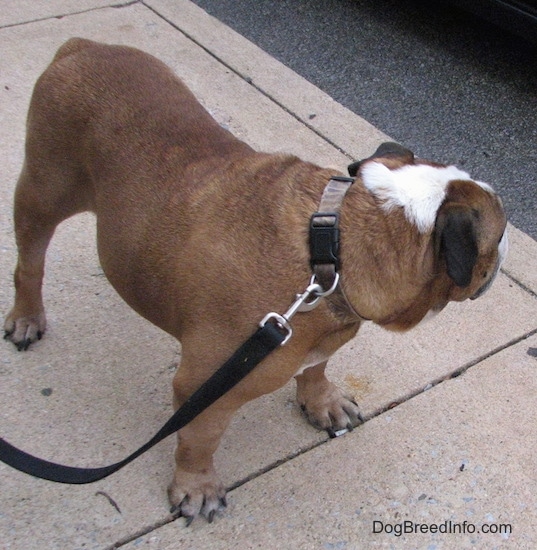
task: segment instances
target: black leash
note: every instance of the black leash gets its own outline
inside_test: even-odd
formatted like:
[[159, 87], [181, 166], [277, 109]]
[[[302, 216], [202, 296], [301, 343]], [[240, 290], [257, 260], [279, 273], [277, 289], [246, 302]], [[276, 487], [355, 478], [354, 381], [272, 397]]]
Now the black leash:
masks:
[[[288, 311], [282, 315], [273, 312], [266, 315], [255, 332], [173, 415], [151, 440], [120, 462], [100, 468], [81, 468], [67, 466], [47, 461], [26, 453], [0, 437], [0, 461], [20, 471], [36, 477], [60, 483], [75, 484], [87, 484], [106, 478], [134, 460], [165, 438], [181, 429], [231, 389], [278, 347], [284, 345], [292, 335], [291, 318], [298, 312], [305, 312], [314, 309], [321, 299], [335, 292], [339, 282], [339, 212], [343, 198], [355, 179], [335, 175], [326, 187], [322, 197], [319, 211], [312, 216], [310, 227], [310, 247], [311, 263], [314, 274], [304, 293], [298, 295]], [[330, 267], [327, 278], [320, 269], [326, 266]]]
[[105, 478], [131, 462], [165, 438], [182, 428], [232, 388], [269, 354], [281, 345], [287, 334], [281, 331], [279, 327], [270, 322], [266, 322], [223, 364], [174, 414], [151, 440], [120, 462], [100, 468], [84, 468], [72, 467], [54, 463], [35, 457], [13, 446], [0, 437], [0, 460], [18, 470], [36, 477], [61, 483], [76, 484], [91, 483]]

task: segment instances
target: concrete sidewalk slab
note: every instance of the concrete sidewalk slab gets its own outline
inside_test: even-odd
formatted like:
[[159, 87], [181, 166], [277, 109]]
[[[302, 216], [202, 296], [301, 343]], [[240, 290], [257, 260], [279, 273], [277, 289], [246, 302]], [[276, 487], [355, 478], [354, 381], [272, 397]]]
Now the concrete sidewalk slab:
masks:
[[[32, 453], [69, 464], [94, 466], [114, 462], [146, 441], [170, 414], [170, 381], [180, 354], [176, 342], [144, 321], [123, 304], [104, 279], [96, 256], [92, 216], [75, 217], [60, 228], [48, 255], [46, 295], [50, 327], [45, 338], [24, 355], [5, 344], [0, 364], [2, 436]], [[289, 151], [321, 164], [345, 167], [349, 159], [368, 155], [384, 137], [380, 132], [188, 2], [150, 1], [151, 10], [139, 2], [119, 9], [105, 8], [0, 30], [0, 107], [4, 123], [0, 129], [4, 182], [0, 187], [0, 279], [9, 282], [16, 261], [11, 217], [12, 190], [21, 165], [26, 111], [33, 84], [63, 41], [73, 35], [140, 47], [167, 62], [187, 83], [219, 122], [260, 150]], [[476, 302], [451, 306], [435, 320], [407, 335], [392, 335], [369, 326], [333, 360], [333, 378], [355, 395], [370, 416], [514, 343], [537, 328], [535, 288], [531, 274], [537, 272], [537, 244], [514, 230], [515, 240], [511, 257], [525, 259], [508, 265], [510, 276], [502, 275], [489, 294]], [[165, 489], [171, 475], [173, 440], [168, 440], [113, 477], [91, 486], [61, 486], [30, 478], [0, 464], [3, 491], [0, 500], [0, 528], [8, 548], [102, 548], [167, 521]], [[249, 404], [238, 413], [217, 456], [217, 464], [227, 486], [261, 475], [262, 471], [325, 442], [327, 437], [304, 424], [295, 404], [293, 383], [280, 391]], [[6, 312], [12, 303], [11, 285], [0, 285], [0, 311]], [[193, 544], [201, 548], [214, 542], [210, 528]], [[373, 463], [385, 455], [385, 445], [372, 452]], [[246, 509], [233, 517], [240, 522], [249, 522]], [[231, 496], [250, 487], [251, 481]]]
[[[365, 424], [353, 432], [310, 451], [232, 492], [229, 507], [222, 520], [213, 525], [194, 522], [188, 531], [173, 523], [140, 537], [123, 547], [128, 550], [178, 548], [200, 549], [210, 545], [210, 549], [247, 548], [353, 549], [376, 548], [413, 548], [426, 549], [501, 548], [534, 549], [537, 526], [535, 480], [537, 465], [537, 410], [535, 406], [537, 358], [528, 354], [528, 349], [537, 349], [536, 336], [488, 359], [459, 377], [445, 382]], [[397, 535], [403, 521], [425, 525], [409, 533]]]

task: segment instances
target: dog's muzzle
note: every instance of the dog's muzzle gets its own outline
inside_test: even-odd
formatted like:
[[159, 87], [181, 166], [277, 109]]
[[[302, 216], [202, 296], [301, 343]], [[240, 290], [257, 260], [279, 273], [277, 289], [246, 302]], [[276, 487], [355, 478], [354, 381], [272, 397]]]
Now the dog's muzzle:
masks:
[[470, 299], [475, 300], [481, 296], [489, 289], [496, 277], [507, 255], [508, 249], [508, 245], [507, 228], [503, 234], [499, 242], [498, 247], [498, 260], [493, 273], [489, 279]]

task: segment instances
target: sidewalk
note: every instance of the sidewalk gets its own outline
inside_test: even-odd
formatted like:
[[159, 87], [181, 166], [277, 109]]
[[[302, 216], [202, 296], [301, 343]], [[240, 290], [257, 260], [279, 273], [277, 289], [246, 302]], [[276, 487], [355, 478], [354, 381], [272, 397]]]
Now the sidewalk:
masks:
[[[106, 480], [87, 486], [66, 486], [35, 479], [0, 464], [0, 547], [11, 549], [251, 549], [486, 548], [534, 549], [537, 545], [537, 243], [511, 226], [509, 260], [489, 293], [477, 301], [450, 305], [439, 317], [402, 336], [367, 325], [331, 362], [331, 378], [355, 396], [368, 420], [361, 428], [332, 441], [306, 424], [294, 400], [294, 384], [245, 406], [237, 415], [217, 455], [217, 468], [230, 491], [228, 508], [210, 524], [198, 519], [188, 528], [169, 517], [166, 490], [173, 468], [173, 437]], [[13, 188], [22, 162], [26, 111], [33, 85], [58, 48], [69, 37], [78, 36], [139, 47], [163, 60], [182, 78], [215, 118], [239, 137], [260, 150], [291, 152], [322, 165], [344, 167], [353, 159], [367, 157], [386, 136], [272, 58], [186, 0], [153, 0], [123, 3], [110, 0], [7, 1], [0, 12], [0, 162], [3, 168], [0, 186], [0, 310], [2, 318], [12, 304], [11, 278], [16, 259], [11, 209]], [[49, 250], [45, 294], [49, 323], [46, 337], [23, 354], [7, 343], [0, 343], [0, 436], [33, 454], [70, 465], [98, 466], [117, 461], [148, 440], [171, 414], [171, 380], [180, 352], [179, 344], [142, 319], [118, 298], [101, 273], [95, 249], [94, 223], [91, 215], [81, 215], [61, 225]], [[406, 521], [429, 525], [429, 532], [396, 535], [390, 527]]]

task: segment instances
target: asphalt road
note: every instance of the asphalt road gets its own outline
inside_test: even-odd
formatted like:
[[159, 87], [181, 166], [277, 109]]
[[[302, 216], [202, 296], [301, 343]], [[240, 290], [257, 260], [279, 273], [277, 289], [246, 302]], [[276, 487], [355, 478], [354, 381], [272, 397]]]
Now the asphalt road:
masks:
[[424, 158], [455, 164], [468, 171], [477, 179], [491, 183], [502, 194], [510, 222], [537, 240], [537, 48], [512, 35], [448, 5], [420, 0], [215, 0], [193, 0], [202, 8], [253, 42], [327, 93], [339, 102]]

